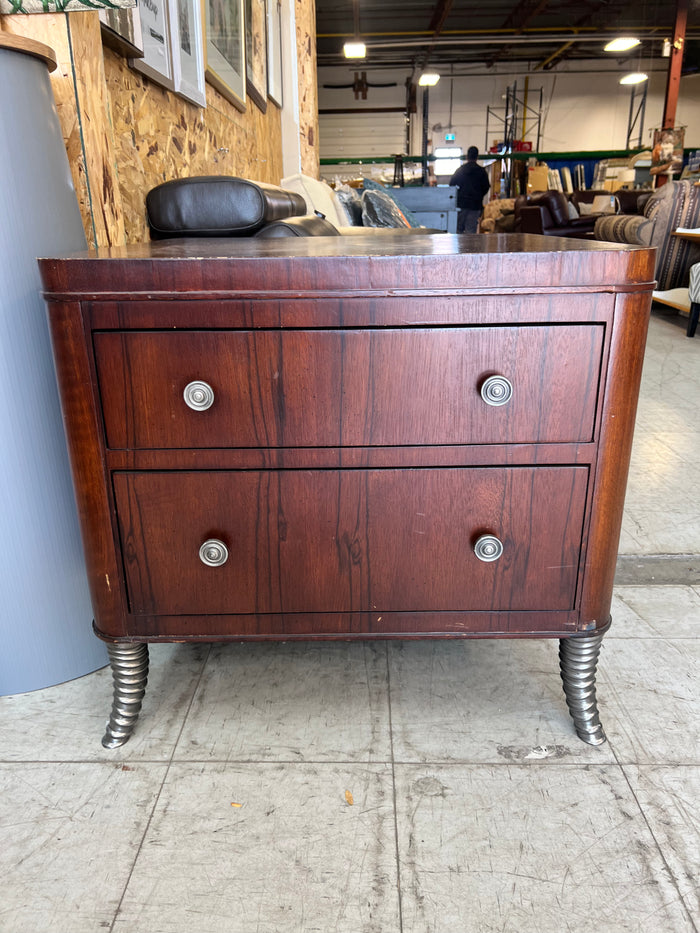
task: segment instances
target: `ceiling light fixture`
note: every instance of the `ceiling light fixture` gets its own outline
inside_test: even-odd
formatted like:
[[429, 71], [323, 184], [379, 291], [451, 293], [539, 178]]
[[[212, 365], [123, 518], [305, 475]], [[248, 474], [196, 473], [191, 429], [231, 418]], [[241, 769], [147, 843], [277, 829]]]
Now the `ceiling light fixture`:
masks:
[[631, 50], [641, 44], [639, 39], [631, 37], [619, 37], [608, 42], [604, 47], [604, 52], [622, 52]]
[[437, 84], [440, 79], [440, 75], [436, 73], [430, 73], [426, 72], [421, 75], [418, 82], [420, 86], [433, 86]]
[[345, 57], [351, 59], [349, 58], [361, 59], [366, 57], [366, 45], [362, 42], [356, 41], [354, 42], [346, 42], [343, 47], [343, 52]]
[[648, 80], [648, 75], [645, 73], [639, 72], [635, 72], [624, 75], [619, 81], [619, 84], [624, 85], [633, 85], [642, 83]]

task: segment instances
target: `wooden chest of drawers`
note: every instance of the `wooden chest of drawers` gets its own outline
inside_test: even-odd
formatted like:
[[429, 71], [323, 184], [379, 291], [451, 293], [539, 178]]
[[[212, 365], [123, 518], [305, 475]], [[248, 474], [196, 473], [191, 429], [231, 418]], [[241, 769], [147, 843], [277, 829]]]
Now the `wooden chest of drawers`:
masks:
[[486, 237], [373, 237], [173, 241], [69, 259], [41, 261], [98, 634], [108, 641], [115, 680], [114, 710], [104, 743], [119, 745], [131, 734], [145, 688], [148, 642], [174, 640], [485, 636], [559, 636], [565, 693], [579, 736], [592, 743], [604, 741], [595, 706], [594, 675], [600, 640], [609, 620], [613, 578], [652, 284], [652, 251], [582, 241], [510, 235]]

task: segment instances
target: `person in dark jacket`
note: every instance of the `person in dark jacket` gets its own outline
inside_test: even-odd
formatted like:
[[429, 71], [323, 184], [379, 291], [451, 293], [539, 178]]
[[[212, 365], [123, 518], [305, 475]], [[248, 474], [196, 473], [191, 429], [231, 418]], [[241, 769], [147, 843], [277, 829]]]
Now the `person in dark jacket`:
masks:
[[450, 180], [450, 186], [457, 186], [459, 190], [457, 204], [458, 208], [457, 233], [476, 233], [483, 206], [483, 199], [490, 187], [488, 175], [485, 169], [477, 163], [479, 149], [475, 146], [470, 146], [467, 152], [467, 161], [459, 167]]

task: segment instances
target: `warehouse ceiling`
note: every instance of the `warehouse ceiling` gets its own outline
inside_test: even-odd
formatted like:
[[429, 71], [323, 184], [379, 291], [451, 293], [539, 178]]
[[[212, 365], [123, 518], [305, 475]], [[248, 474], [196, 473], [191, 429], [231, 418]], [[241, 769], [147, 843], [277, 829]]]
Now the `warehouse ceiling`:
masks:
[[[601, 66], [642, 65], [646, 70], [665, 67], [662, 55], [663, 40], [672, 38], [676, 12], [676, 0], [516, 0], [316, 0], [318, 66], [346, 65], [368, 69], [409, 68], [418, 73], [427, 68], [443, 74], [464, 74], [490, 70], [547, 71], [566, 63], [567, 71], [595, 59]], [[684, 73], [697, 72], [700, 65], [700, 0], [688, 0], [687, 33], [684, 55]], [[629, 53], [603, 53], [605, 41], [621, 34], [640, 38], [643, 44]], [[366, 59], [352, 61], [343, 57], [343, 43], [354, 39], [363, 41], [367, 47]]]

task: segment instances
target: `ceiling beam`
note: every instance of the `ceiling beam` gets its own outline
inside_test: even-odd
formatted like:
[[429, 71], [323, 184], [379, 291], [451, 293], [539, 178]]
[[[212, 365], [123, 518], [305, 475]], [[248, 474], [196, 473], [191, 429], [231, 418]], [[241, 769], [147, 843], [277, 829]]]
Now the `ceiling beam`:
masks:
[[[533, 0], [521, 0], [511, 12], [501, 27], [506, 28], [516, 26], [516, 34], [520, 35], [537, 16], [545, 10], [549, 3], [549, 0], [539, 0], [533, 8], [532, 4]], [[489, 60], [485, 63], [487, 68], [491, 67], [509, 51], [509, 46], [505, 46], [492, 55]], [[517, 21], [522, 17], [522, 22]]]
[[[560, 44], [564, 42], [593, 43], [607, 42], [612, 36], [606, 32], [587, 32], [572, 28], [554, 32], [532, 33], [522, 35], [484, 34], [477, 36], [443, 36], [433, 41], [432, 48], [438, 48], [468, 46], [522, 44]], [[425, 40], [396, 38], [377, 41], [366, 41], [367, 49], [411, 48], [420, 49], [425, 47]], [[648, 38], [661, 38], [664, 34], [657, 30], [657, 34]], [[700, 33], [696, 30], [693, 38], [700, 38]]]
[[440, 34], [449, 15], [453, 4], [453, 0], [438, 0], [429, 26], [429, 30], [435, 38]]
[[[576, 43], [576, 39], [565, 42], [561, 48], [547, 58], [536, 65], [534, 70], [549, 70], [565, 58]], [[607, 4], [607, 0], [598, 0], [598, 2], [592, 5], [588, 11], [578, 19], [572, 28], [575, 33], [581, 28], [586, 27], [589, 22], [594, 19], [599, 12], [604, 11]]]
[[416, 69], [421, 72], [427, 65], [442, 30], [452, 8], [453, 0], [437, 0], [429, 26], [432, 35], [424, 54], [419, 60], [417, 59]]
[[360, 38], [360, 13], [359, 6], [360, 0], [352, 0], [353, 12], [353, 26], [355, 40]]

